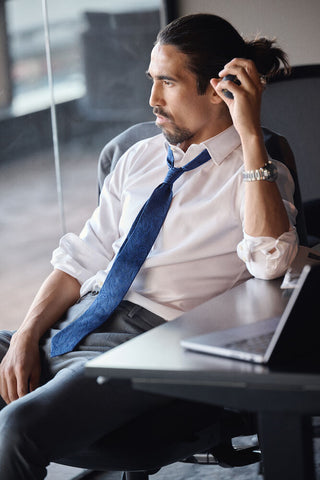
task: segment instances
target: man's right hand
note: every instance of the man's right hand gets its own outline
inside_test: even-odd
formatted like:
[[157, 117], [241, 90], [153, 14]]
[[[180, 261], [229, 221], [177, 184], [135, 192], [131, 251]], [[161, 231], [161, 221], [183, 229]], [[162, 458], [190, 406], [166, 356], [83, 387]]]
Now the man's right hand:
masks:
[[8, 351], [0, 365], [0, 395], [7, 404], [21, 397], [38, 388], [41, 370], [39, 346], [39, 341], [44, 334], [67, 310], [72, 305], [78, 300], [80, 293], [80, 284], [76, 279], [62, 271], [58, 270], [54, 270], [43, 283], [34, 300], [21, 326], [11, 339], [11, 343]]
[[2, 361], [0, 365], [0, 395], [7, 404], [25, 395], [29, 392], [35, 390], [39, 384], [40, 374], [41, 370], [39, 348], [38, 342], [33, 340], [27, 335], [18, 332], [13, 335], [9, 349]]

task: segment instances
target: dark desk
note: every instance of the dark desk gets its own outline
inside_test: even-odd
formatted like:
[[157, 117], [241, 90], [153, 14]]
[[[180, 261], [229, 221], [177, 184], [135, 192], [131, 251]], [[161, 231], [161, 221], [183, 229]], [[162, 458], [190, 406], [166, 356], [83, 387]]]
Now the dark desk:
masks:
[[320, 371], [312, 372], [309, 368], [304, 370], [291, 369], [273, 370], [267, 367], [185, 351], [180, 346], [180, 339], [211, 331], [231, 327], [240, 323], [248, 323], [281, 314], [289, 298], [280, 290], [280, 280], [269, 282], [255, 279], [251, 280], [204, 304], [176, 320], [165, 324], [132, 340], [89, 362], [86, 367], [87, 375], [117, 378], [129, 378], [135, 388], [157, 393], [233, 408], [254, 411], [258, 413], [260, 442], [263, 455], [266, 480], [314, 480], [315, 476], [312, 456], [313, 452], [312, 446], [311, 415], [320, 415]]

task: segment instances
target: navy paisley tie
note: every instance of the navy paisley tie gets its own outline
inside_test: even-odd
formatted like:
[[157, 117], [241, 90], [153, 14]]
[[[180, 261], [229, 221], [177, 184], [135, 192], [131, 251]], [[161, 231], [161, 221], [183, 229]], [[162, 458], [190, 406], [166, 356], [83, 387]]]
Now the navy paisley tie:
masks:
[[153, 192], [141, 209], [136, 218], [126, 238], [119, 251], [98, 295], [85, 313], [54, 336], [51, 345], [51, 353], [52, 357], [72, 351], [85, 336], [102, 325], [117, 307], [126, 294], [150, 251], [157, 237], [169, 209], [172, 198], [172, 185], [184, 172], [194, 169], [205, 163], [211, 158], [207, 150], [203, 150], [199, 155], [184, 166], [179, 168], [174, 167], [174, 160], [172, 151], [169, 146], [167, 161], [169, 169], [165, 179]]

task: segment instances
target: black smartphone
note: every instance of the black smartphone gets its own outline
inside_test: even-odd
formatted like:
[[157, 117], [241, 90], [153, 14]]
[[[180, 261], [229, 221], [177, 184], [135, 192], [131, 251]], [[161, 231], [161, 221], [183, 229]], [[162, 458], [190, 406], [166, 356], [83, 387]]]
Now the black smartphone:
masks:
[[[230, 74], [226, 75], [222, 80], [229, 80], [233, 82], [238, 85], [241, 85], [241, 83], [238, 78], [234, 75]], [[233, 99], [234, 97], [232, 93], [228, 90], [227, 89], [223, 89], [223, 94], [228, 98]]]

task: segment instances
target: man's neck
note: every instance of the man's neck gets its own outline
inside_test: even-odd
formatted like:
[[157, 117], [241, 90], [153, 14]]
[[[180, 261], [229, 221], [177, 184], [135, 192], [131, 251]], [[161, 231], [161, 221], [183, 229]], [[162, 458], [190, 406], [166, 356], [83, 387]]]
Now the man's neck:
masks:
[[215, 122], [207, 129], [200, 135], [195, 134], [194, 136], [178, 145], [180, 149], [181, 148], [185, 153], [191, 144], [199, 144], [209, 139], [218, 135], [227, 129], [233, 124], [230, 117], [223, 117], [225, 118]]

